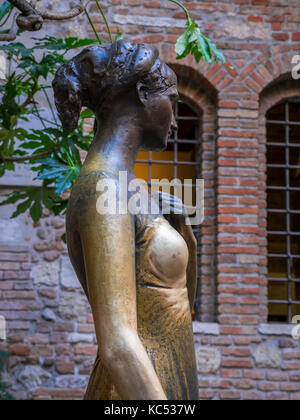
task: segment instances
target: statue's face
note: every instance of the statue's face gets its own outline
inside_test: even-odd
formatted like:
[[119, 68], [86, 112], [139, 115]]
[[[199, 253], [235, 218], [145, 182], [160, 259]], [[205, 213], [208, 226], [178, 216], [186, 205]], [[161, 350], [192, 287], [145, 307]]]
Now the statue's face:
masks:
[[169, 138], [173, 130], [175, 130], [177, 126], [174, 114], [174, 109], [175, 105], [178, 100], [178, 94], [177, 87], [174, 85], [162, 92], [150, 93], [149, 92], [142, 121], [143, 129], [143, 143], [141, 149], [155, 151], [161, 151], [165, 149]]

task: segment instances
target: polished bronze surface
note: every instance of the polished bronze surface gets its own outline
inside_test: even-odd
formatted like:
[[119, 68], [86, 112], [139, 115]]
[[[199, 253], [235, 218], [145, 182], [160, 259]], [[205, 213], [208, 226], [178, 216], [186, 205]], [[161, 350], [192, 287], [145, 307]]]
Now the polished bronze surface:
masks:
[[[158, 57], [158, 51], [153, 47], [120, 40], [114, 44], [88, 48], [60, 69], [53, 84], [56, 102], [64, 127], [69, 130], [75, 129], [82, 106], [86, 106], [94, 111], [97, 121], [97, 131], [79, 176], [72, 190], [67, 213], [67, 242], [71, 261], [92, 308], [99, 351], [84, 399], [122, 399], [151, 400], [176, 399], [181, 400], [198, 398], [198, 388], [191, 315], [196, 287], [196, 242], [190, 226], [185, 225], [183, 216], [178, 214], [163, 215], [160, 210], [155, 214], [100, 214], [97, 210], [98, 182], [105, 179], [113, 179], [119, 191], [119, 171], [126, 171], [130, 183], [135, 177], [133, 169], [137, 153], [140, 149], [158, 151], [165, 149], [171, 130], [176, 127], [173, 106], [178, 97], [176, 75]], [[161, 200], [170, 201], [173, 209], [178, 205], [177, 200], [161, 193]]]

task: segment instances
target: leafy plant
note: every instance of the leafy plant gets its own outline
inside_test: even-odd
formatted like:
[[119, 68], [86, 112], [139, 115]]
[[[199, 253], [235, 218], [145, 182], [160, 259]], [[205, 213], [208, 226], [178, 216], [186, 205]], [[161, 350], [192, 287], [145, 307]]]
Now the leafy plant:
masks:
[[[38, 221], [42, 215], [42, 207], [47, 208], [56, 215], [64, 214], [68, 200], [64, 193], [71, 188], [79, 173], [81, 166], [79, 150], [88, 150], [93, 135], [84, 133], [84, 126], [87, 118], [92, 118], [93, 114], [87, 110], [82, 112], [79, 124], [73, 133], [66, 132], [63, 128], [49, 98], [49, 89], [51, 89], [51, 82], [59, 66], [67, 61], [66, 56], [69, 51], [97, 43], [102, 43], [86, 7], [87, 2], [83, 8], [94, 33], [96, 39], [80, 39], [73, 37], [58, 40], [54, 37], [34, 38], [34, 47], [28, 48], [20, 42], [15, 42], [0, 44], [0, 50], [5, 52], [9, 66], [8, 74], [0, 83], [0, 177], [8, 171], [15, 171], [15, 164], [20, 163], [28, 165], [36, 174], [36, 179], [41, 180], [41, 186], [35, 186], [19, 189], [8, 195], [0, 205], [17, 204], [17, 208], [11, 217], [16, 217], [28, 210], [33, 220]], [[226, 59], [213, 42], [203, 34], [195, 21], [191, 18], [187, 9], [177, 0], [169, 0], [184, 10], [187, 19], [185, 32], [179, 37], [175, 45], [178, 60], [192, 53], [198, 63], [202, 58], [209, 63], [213, 61], [225, 63]], [[122, 34], [118, 28], [114, 40], [110, 27], [99, 0], [94, 0], [106, 26], [109, 37], [108, 42], [112, 43], [122, 38]], [[8, 19], [13, 9], [11, 2], [5, 1], [0, 8], [0, 26], [4, 25]], [[52, 115], [50, 119], [46, 116], [40, 106], [38, 98], [43, 94]], [[30, 129], [24, 123], [29, 122], [29, 118], [34, 118], [39, 121], [41, 129]]]
[[[30, 187], [18, 190], [9, 195], [0, 205], [18, 203], [17, 209], [11, 217], [15, 217], [29, 210], [33, 220], [38, 221], [42, 214], [42, 207], [45, 207], [57, 214], [64, 213], [67, 202], [62, 196], [65, 191], [72, 186], [79, 172], [81, 164], [79, 149], [87, 151], [93, 134], [84, 134], [84, 123], [87, 118], [92, 118], [92, 112], [85, 110], [81, 115], [80, 123], [73, 133], [66, 132], [62, 127], [56, 113], [53, 109], [47, 91], [51, 86], [50, 82], [59, 66], [67, 61], [66, 54], [73, 49], [94, 44], [97, 40], [72, 38], [58, 39], [51, 37], [46, 37], [41, 39], [36, 39], [34, 47], [26, 48], [21, 42], [0, 45], [0, 50], [5, 51], [11, 70], [0, 86], [0, 91], [2, 98], [0, 105], [0, 176], [4, 175], [6, 171], [15, 170], [15, 163], [27, 163], [37, 174], [36, 178], [42, 181], [42, 185], [38, 187]], [[49, 105], [52, 115], [51, 121], [46, 118], [37, 101], [37, 94], [43, 94]], [[24, 124], [33, 115], [40, 123], [42, 129], [26, 129]], [[40, 59], [35, 58], [37, 50], [43, 54]], [[53, 182], [56, 190], [50, 187]]]
[[217, 48], [215, 44], [201, 32], [200, 27], [196, 23], [190, 16], [188, 11], [179, 1], [175, 0], [169, 0], [176, 4], [183, 9], [186, 15], [187, 20], [186, 24], [187, 28], [185, 32], [179, 37], [175, 45], [175, 51], [177, 54], [177, 59], [181, 59], [185, 57], [191, 53], [195, 58], [198, 63], [203, 57], [206, 62], [210, 63], [215, 59], [216, 63], [220, 62], [224, 63], [227, 61], [223, 53], [219, 50]]

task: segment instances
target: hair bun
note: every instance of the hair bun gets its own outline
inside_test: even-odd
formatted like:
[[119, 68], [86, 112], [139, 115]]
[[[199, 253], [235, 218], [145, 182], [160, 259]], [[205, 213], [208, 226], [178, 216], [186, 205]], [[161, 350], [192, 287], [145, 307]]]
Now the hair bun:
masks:
[[82, 106], [86, 106], [94, 111], [101, 106], [101, 100], [103, 103], [108, 94], [113, 94], [136, 83], [147, 76], [155, 62], [157, 62], [159, 54], [157, 48], [144, 44], [136, 44], [130, 41], [121, 40], [111, 44], [99, 45], [90, 47], [85, 49], [67, 63], [60, 67], [56, 74], [53, 85], [56, 106], [61, 118], [63, 126], [67, 131], [73, 131], [76, 127], [80, 114]]

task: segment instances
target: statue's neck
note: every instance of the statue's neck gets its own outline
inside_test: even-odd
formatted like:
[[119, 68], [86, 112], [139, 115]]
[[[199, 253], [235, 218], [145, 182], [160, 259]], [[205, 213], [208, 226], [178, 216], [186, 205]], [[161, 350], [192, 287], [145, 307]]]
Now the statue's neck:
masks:
[[84, 172], [90, 172], [100, 170], [111, 172], [112, 171], [127, 171], [129, 175], [134, 173], [134, 166], [141, 142], [140, 130], [132, 125], [132, 123], [128, 124], [110, 124], [105, 127], [99, 125], [93, 141], [90, 147], [83, 169]]

